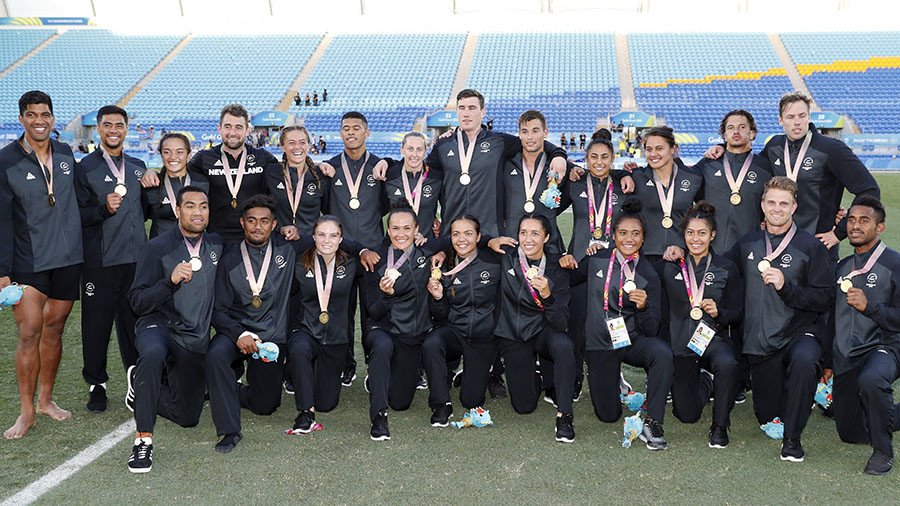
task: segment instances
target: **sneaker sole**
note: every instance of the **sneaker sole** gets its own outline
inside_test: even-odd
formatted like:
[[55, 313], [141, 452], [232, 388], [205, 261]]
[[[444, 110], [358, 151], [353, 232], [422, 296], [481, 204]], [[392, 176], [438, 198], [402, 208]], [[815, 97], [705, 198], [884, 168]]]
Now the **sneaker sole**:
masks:
[[388, 441], [391, 439], [390, 436], [370, 436], [370, 440], [378, 442], [383, 441]]
[[353, 383], [357, 378], [357, 375], [354, 373], [349, 382], [342, 381], [341, 383], [343, 387], [351, 387]]
[[126, 383], [127, 387], [125, 399], [124, 403], [126, 407], [130, 412], [134, 413], [134, 404], [135, 400], [134, 395], [134, 387], [132, 382], [131, 375], [132, 370], [136, 370], [136, 364], [128, 368], [126, 372]]
[[416, 388], [416, 390], [424, 390], [428, 389], [428, 386], [426, 385], [417, 385]]
[[721, 445], [710, 443], [708, 443], [709, 448], [718, 449], [726, 449], [727, 447], [727, 445]]
[[746, 402], [748, 400], [745, 398], [741, 400], [735, 400], [735, 404], [742, 404]]
[[804, 457], [799, 457], [781, 455], [780, 458], [783, 461], [795, 462], [799, 463], [804, 461]]
[[873, 476], [881, 476], [889, 474], [891, 472], [891, 468], [886, 471], [877, 471], [866, 469], [864, 470], [865, 474]]
[[444, 428], [449, 426], [449, 419], [448, 421], [443, 423], [439, 422], [432, 422], [429, 424], [433, 427], [440, 428]]
[[646, 447], [650, 450], [655, 451], [665, 450], [667, 449], [667, 445], [661, 446], [652, 446], [650, 442], [649, 442], [641, 435], [640, 437], [639, 435], [639, 440], [645, 443]]
[[566, 443], [572, 443], [575, 441], [575, 437], [571, 438], [556, 436], [555, 439], [557, 442]]
[[142, 474], [150, 472], [152, 468], [152, 465], [151, 467], [143, 468], [134, 468], [128, 467], [129, 472], [136, 474]]

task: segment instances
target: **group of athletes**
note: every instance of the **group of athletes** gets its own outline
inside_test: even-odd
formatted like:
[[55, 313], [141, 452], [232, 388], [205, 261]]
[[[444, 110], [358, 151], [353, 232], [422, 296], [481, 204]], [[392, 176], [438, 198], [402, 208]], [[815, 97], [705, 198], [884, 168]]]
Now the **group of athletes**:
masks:
[[[713, 398], [709, 447], [727, 448], [731, 410], [750, 388], [759, 424], [783, 424], [782, 461], [803, 461], [801, 438], [818, 384], [833, 378], [833, 413], [841, 440], [873, 446], [866, 473], [887, 474], [893, 465], [892, 433], [900, 427], [900, 405], [894, 405], [892, 385], [900, 373], [900, 256], [880, 240], [886, 225], [877, 182], [843, 142], [821, 135], [809, 121], [810, 99], [799, 93], [784, 95], [777, 108], [783, 133], [753, 154], [756, 125], [750, 112], [731, 110], [720, 120], [723, 143], [692, 168], [681, 163], [672, 129], [657, 126], [642, 133], [647, 166], [612, 172], [615, 151], [609, 131], [599, 129], [588, 142], [584, 169], [568, 161], [565, 151], [548, 142], [547, 119], [537, 110], [523, 112], [517, 137], [484, 128], [484, 96], [468, 88], [457, 95], [458, 127], [436, 140], [429, 152], [426, 136], [410, 132], [403, 139], [401, 160], [382, 159], [367, 151], [368, 124], [363, 113], [347, 112], [340, 121], [342, 153], [318, 165], [307, 156], [311, 139], [302, 126], [281, 129], [282, 160], [247, 144], [250, 117], [242, 105], [228, 105], [220, 113], [221, 144], [191, 155], [190, 141], [180, 133], [166, 133], [158, 144], [164, 167], [157, 173], [123, 151], [129, 115], [116, 105], [98, 111], [99, 148], [76, 163], [69, 146], [50, 138], [55, 122], [51, 97], [40, 91], [25, 92], [18, 104], [24, 135], [0, 151], [0, 289], [14, 282], [26, 288], [13, 312], [19, 333], [15, 364], [22, 409], [6, 439], [24, 437], [40, 413], [61, 421], [72, 415], [52, 401], [63, 330], [74, 301], [81, 298], [83, 361], [89, 412], [107, 410], [107, 350], [113, 322], [127, 374], [126, 406], [134, 412], [137, 431], [127, 469], [138, 474], [152, 469], [153, 431], [158, 415], [186, 427], [197, 425], [207, 396], [218, 437], [216, 451], [229, 453], [241, 442], [241, 408], [266, 416], [280, 407], [282, 384], [292, 385], [298, 415], [287, 434], [303, 434], [322, 428], [315, 415], [337, 407], [341, 389], [355, 380], [354, 327], [359, 310], [373, 441], [390, 440], [387, 411], [408, 409], [425, 370], [432, 426], [446, 427], [453, 416], [450, 385], [461, 380], [460, 403], [465, 410], [482, 408], [490, 379], [502, 374], [515, 412], [534, 412], [542, 395], [556, 406], [556, 441], [574, 442], [573, 403], [581, 397], [585, 362], [592, 406], [599, 421], [614, 423], [622, 417], [623, 362], [647, 371], [641, 440], [653, 451], [667, 448], [663, 425], [668, 397], [680, 422], [695, 423]], [[575, 217], [571, 237], [565, 245], [556, 217], [569, 208]], [[838, 243], [848, 237], [854, 253], [838, 262]], [[848, 210], [840, 208], [844, 188], [856, 196]]]

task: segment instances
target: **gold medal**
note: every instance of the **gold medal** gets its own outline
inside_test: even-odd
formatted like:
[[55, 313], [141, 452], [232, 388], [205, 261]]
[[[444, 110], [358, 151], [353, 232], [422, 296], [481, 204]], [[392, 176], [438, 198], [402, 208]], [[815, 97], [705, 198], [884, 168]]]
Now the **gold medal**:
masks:
[[459, 180], [462, 185], [466, 186], [470, 184], [471, 180], [470, 176], [466, 173], [464, 173], [460, 176]]
[[735, 206], [739, 205], [741, 203], [742, 199], [740, 194], [738, 193], [732, 193], [730, 197], [730, 203]]
[[354, 210], [358, 209], [360, 206], [360, 202], [358, 198], [354, 197], [350, 199], [349, 203], [349, 207]]
[[599, 228], [595, 228], [592, 235], [594, 239], [598, 240], [602, 238], [603, 233], [601, 229], [598, 227]]
[[661, 223], [663, 227], [667, 229], [672, 228], [672, 227], [674, 223], [671, 217], [667, 216], [664, 216]]
[[763, 260], [760, 260], [757, 266], [759, 271], [761, 273], [771, 267], [769, 260], [765, 259], [761, 259]]
[[852, 280], [849, 278], [842, 278], [840, 282], [840, 288], [844, 293], [848, 293], [848, 292], [853, 286]]
[[539, 275], [539, 270], [536, 266], [532, 266], [527, 269], [526, 273], [526, 277], [530, 280], [532, 280]]
[[385, 273], [385, 275], [393, 281], [395, 281], [401, 276], [401, 272], [399, 270], [395, 269], [387, 269]]
[[117, 184], [114, 189], [114, 193], [115, 193], [120, 196], [123, 197], [127, 194], [127, 187], [123, 184]]
[[232, 209], [237, 209], [238, 203], [237, 199], [232, 197], [231, 204]]
[[437, 280], [441, 280], [442, 273], [440, 269], [436, 267], [431, 270], [431, 279]]
[[636, 289], [637, 288], [635, 282], [632, 280], [628, 280], [624, 283], [623, 288], [624, 293], [629, 293]]
[[56, 203], [56, 199], [54, 195], [52, 193], [48, 195], [48, 203], [50, 207], [55, 207]]
[[192, 270], [194, 272], [201, 270], [203, 264], [202, 263], [201, 259], [198, 257], [192, 257], [189, 262]]
[[256, 309], [257, 309], [261, 308], [262, 304], [262, 300], [260, 296], [256, 295], [254, 295], [251, 299], [251, 306]]
[[532, 200], [528, 200], [523, 206], [526, 213], [531, 213], [535, 211], [535, 205]]
[[328, 323], [330, 319], [329, 315], [326, 311], [322, 311], [319, 315], [318, 319], [320, 323], [324, 325]]
[[690, 312], [690, 316], [693, 320], [698, 321], [702, 318], [703, 312], [699, 307], [693, 307]]

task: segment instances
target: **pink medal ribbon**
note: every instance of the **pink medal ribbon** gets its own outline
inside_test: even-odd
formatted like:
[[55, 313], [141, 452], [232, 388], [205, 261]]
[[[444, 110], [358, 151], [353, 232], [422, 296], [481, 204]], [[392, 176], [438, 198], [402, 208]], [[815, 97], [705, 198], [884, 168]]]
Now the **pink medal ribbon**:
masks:
[[[607, 185], [603, 199], [597, 207], [592, 182], [593, 176], [587, 175], [587, 188], [589, 212], [589, 226], [592, 238], [598, 240], [605, 236], [609, 237], [611, 232], [611, 228], [613, 205], [613, 186], [611, 176], [607, 176]], [[601, 230], [600, 225], [605, 210], [605, 229]]]
[[443, 276], [451, 277], [457, 274], [475, 260], [478, 254], [477, 248], [470, 256], [464, 259], [455, 266], [454, 268], [447, 272], [443, 273]]
[[223, 146], [221, 150], [221, 161], [223, 169], [223, 175], [225, 178], [227, 186], [232, 197], [231, 206], [233, 209], [237, 209], [237, 198], [242, 184], [242, 180], [244, 176], [247, 158], [246, 148], [243, 146], [239, 156], [237, 172], [235, 179], [232, 179], [231, 170], [226, 153]]
[[303, 192], [303, 182], [305, 174], [305, 170], [301, 172], [298, 168], [297, 172], [298, 180], [295, 188], [291, 180], [291, 176], [289, 167], [285, 166], [283, 175], [285, 184], [285, 188], [289, 205], [292, 211], [292, 220], [296, 223], [296, 214], [299, 207]]
[[[166, 174], [163, 179], [164, 185], [171, 209], [174, 216], [176, 212], [176, 195], [173, 186], [171, 182], [171, 178]], [[182, 187], [187, 186], [191, 184], [190, 174], [186, 171], [184, 182], [182, 183]]]
[[692, 319], [699, 320], [702, 315], [699, 305], [702, 300], [705, 289], [705, 279], [711, 263], [712, 255], [708, 253], [704, 272], [698, 284], [695, 269], [691, 266], [682, 257], [679, 262], [691, 310]]
[[522, 163], [525, 197], [524, 210], [528, 213], [535, 211], [534, 197], [546, 165], [546, 157], [542, 152], [538, 156], [540, 160], [540, 165], [536, 163], [534, 167], [529, 168], [523, 154], [522, 159]]
[[738, 205], [740, 202], [740, 189], [752, 162], [754, 156], [751, 150], [748, 154], [736, 178], [732, 174], [731, 167], [729, 162], [727, 152], [723, 157], [723, 166], [727, 182], [731, 190], [731, 201], [733, 205]]
[[[323, 278], [318, 255], [318, 253], [314, 260], [314, 272], [318, 299], [320, 307], [320, 322], [323, 318], [322, 313], [327, 314], [334, 277], [335, 265], [335, 258], [326, 264], [326, 273], [324, 281]], [[327, 315], [323, 323], [327, 323]]]
[[271, 260], [273, 248], [270, 240], [266, 246], [266, 250], [260, 270], [259, 277], [254, 274], [248, 250], [246, 241], [242, 241], [240, 246], [243, 263], [247, 274], [247, 280], [253, 296], [251, 300], [251, 305], [258, 310], [262, 304], [260, 294], [263, 288]]
[[116, 183], [114, 191], [117, 194], [124, 197], [127, 192], [125, 177], [125, 164], [124, 153], [122, 157], [121, 165], [117, 167], [111, 157], [106, 151], [101, 149], [103, 158], [112, 174], [116, 179]]
[[542, 256], [538, 267], [529, 266], [528, 261], [523, 249], [519, 246], [518, 251], [518, 258], [521, 270], [527, 287], [534, 301], [540, 310], [544, 311], [544, 306], [537, 292], [532, 285], [531, 278], [544, 275], [546, 265], [546, 255]]
[[786, 136], [784, 147], [784, 164], [787, 177], [796, 182], [806, 154], [812, 139], [812, 132], [808, 131], [799, 151], [797, 159], [792, 166], [790, 159], [789, 141]]
[[417, 215], [419, 212], [421, 201], [421, 192], [423, 184], [428, 175], [428, 167], [426, 166], [419, 177], [414, 190], [412, 190], [408, 180], [407, 170], [404, 168], [401, 175], [404, 193], [407, 200]]
[[469, 174], [469, 170], [474, 151], [478, 133], [470, 143], [467, 149], [464, 149], [463, 131], [458, 128], [457, 131], [457, 140], [461, 173], [459, 180], [464, 186], [469, 184], [471, 180]]
[[[881, 241], [870, 257], [861, 269], [856, 269], [839, 279], [839, 283], [842, 291], [846, 293], [849, 289], [853, 287], [852, 280], [855, 276], [869, 272], [886, 249], [886, 245]], [[856, 265], [854, 256], [853, 265]]]
[[364, 160], [354, 181], [350, 173], [349, 166], [345, 153], [341, 153], [341, 165], [343, 174], [347, 182], [348, 189], [350, 194], [350, 200], [349, 205], [351, 209], [358, 209], [360, 206], [360, 201], [358, 197], [359, 190], [370, 154], [367, 152]]
[[189, 254], [189, 262], [193, 272], [199, 271], [202, 267], [202, 262], [200, 258], [200, 252], [203, 238], [201, 233], [195, 245], [191, 245], [187, 238], [184, 238], [184, 243]]

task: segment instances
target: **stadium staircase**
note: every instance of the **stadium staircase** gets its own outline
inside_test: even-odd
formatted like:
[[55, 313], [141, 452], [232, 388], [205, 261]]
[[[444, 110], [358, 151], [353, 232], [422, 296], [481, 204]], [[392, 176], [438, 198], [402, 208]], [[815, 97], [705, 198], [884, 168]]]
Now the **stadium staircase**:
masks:
[[[21, 48], [14, 47], [16, 43], [21, 44], [25, 43], [25, 48], [30, 47], [37, 40], [43, 39], [40, 43], [33, 47], [28, 51], [12, 61], [8, 60], [0, 61], [0, 66], [3, 70], [0, 74], [1, 79], [34, 56], [59, 37], [59, 34], [47, 31], [31, 31], [18, 30], [5, 32], [0, 38], [3, 42], [4, 52], [9, 52], [17, 56], [21, 53]], [[14, 41], [9, 39], [10, 36], [15, 37]], [[19, 52], [15, 52], [18, 48]]]
[[630, 62], [627, 34], [617, 32], [615, 36], [617, 64], [619, 79], [619, 87], [621, 95], [621, 111], [637, 111], [637, 104], [635, 98], [634, 88], [632, 84], [633, 81]]
[[800, 74], [781, 38], [779, 34], [775, 33], [769, 33], [768, 37], [776, 53], [779, 57], [795, 90], [804, 93], [814, 101], [811, 107], [812, 112], [821, 110], [815, 102], [815, 98], [810, 91]]
[[469, 32], [467, 36], [459, 62], [457, 70], [445, 108], [445, 110], [454, 110], [456, 107], [456, 96], [465, 86], [468, 80], [475, 54], [478, 38], [478, 34]]
[[176, 45], [168, 55], [164, 58], [152, 69], [116, 104], [124, 108], [132, 98], [158, 74], [165, 66], [169, 64], [186, 45], [190, 42], [192, 35], [188, 34]]

